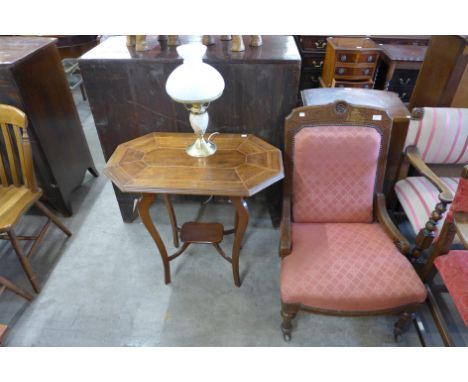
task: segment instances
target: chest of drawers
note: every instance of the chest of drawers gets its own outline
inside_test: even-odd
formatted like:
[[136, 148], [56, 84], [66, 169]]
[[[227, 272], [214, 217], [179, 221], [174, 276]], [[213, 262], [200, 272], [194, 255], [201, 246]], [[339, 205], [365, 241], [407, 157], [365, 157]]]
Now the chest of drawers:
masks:
[[323, 83], [326, 87], [333, 87], [338, 83], [342, 81], [359, 83], [360, 82], [369, 84], [369, 81], [373, 81], [377, 63], [379, 59], [380, 51], [379, 46], [369, 38], [349, 37], [329, 37], [327, 40], [327, 45], [325, 58], [322, 75]]
[[414, 88], [418, 74], [423, 62], [427, 47], [426, 46], [408, 45], [378, 44], [382, 50], [380, 67], [376, 79], [376, 88], [380, 88], [397, 93], [403, 102], [408, 102], [410, 98]]

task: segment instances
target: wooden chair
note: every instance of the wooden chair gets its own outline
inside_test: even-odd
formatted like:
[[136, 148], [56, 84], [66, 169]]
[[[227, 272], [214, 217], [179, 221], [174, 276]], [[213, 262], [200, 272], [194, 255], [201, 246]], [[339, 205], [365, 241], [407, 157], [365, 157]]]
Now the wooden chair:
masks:
[[[452, 202], [453, 195], [457, 187], [460, 172], [464, 164], [468, 163], [468, 109], [456, 108], [415, 108], [412, 112], [412, 118], [409, 125], [404, 155], [399, 170], [398, 180], [394, 188], [395, 194], [407, 217], [416, 236], [416, 243], [411, 255], [416, 260], [425, 249], [429, 248], [438, 235], [440, 227], [442, 227], [447, 206]], [[418, 176], [413, 176], [416, 170]]]
[[426, 299], [426, 289], [404, 254], [409, 250], [409, 244], [392, 222], [387, 212], [382, 191], [392, 125], [390, 117], [382, 110], [352, 105], [340, 100], [327, 105], [295, 108], [286, 119], [285, 130], [285, 176], [283, 210], [280, 245], [281, 267], [280, 285], [283, 321], [281, 326], [285, 340], [290, 340], [293, 319], [300, 310], [327, 315], [356, 316], [395, 313], [401, 314], [393, 332], [397, 338], [411, 322], [414, 310]]
[[[465, 166], [452, 204], [443, 225], [438, 239], [431, 252], [427, 262], [421, 272], [422, 279], [426, 282], [426, 286], [428, 290], [428, 304], [437, 327], [446, 346], [453, 346], [454, 343], [445, 325], [443, 316], [434, 296], [434, 291], [448, 292], [451, 296], [457, 309], [461, 316], [465, 325], [468, 329], [468, 166]], [[458, 237], [466, 250], [450, 250], [450, 247], [455, 237]], [[441, 278], [446, 286], [442, 288], [434, 283], [434, 277], [438, 272]]]
[[[40, 286], [32, 269], [29, 260], [42, 240], [51, 221], [67, 235], [71, 237], [71, 233], [54, 214], [39, 201], [43, 191], [37, 186], [34, 173], [30, 143], [27, 131], [27, 119], [24, 113], [18, 109], [7, 105], [0, 105], [0, 126], [1, 130], [0, 139], [0, 239], [9, 240], [12, 245], [21, 264], [31, 283], [34, 290], [39, 294]], [[14, 230], [15, 225], [26, 211], [34, 205], [48, 217], [47, 221], [36, 236], [17, 236]], [[33, 245], [26, 256], [20, 245], [19, 240], [33, 240]], [[3, 285], [10, 287], [3, 278]]]

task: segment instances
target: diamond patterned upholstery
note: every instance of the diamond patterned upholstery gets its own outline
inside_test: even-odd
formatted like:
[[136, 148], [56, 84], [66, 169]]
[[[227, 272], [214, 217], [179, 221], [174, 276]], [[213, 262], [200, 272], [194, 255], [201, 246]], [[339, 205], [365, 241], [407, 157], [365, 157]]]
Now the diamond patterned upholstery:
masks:
[[338, 311], [376, 311], [394, 308], [413, 303], [422, 303], [426, 297], [426, 289], [409, 262], [396, 248], [379, 224], [357, 223], [292, 223], [292, 238], [293, 246], [292, 253], [282, 260], [280, 281], [281, 297], [283, 303], [300, 304], [310, 307]]
[[434, 263], [440, 274], [466, 326], [468, 327], [468, 250], [453, 250], [446, 255], [437, 257]]
[[413, 303], [422, 303], [426, 297], [426, 289], [409, 262], [396, 248], [379, 224], [355, 223], [292, 223], [293, 250], [291, 254], [283, 259], [281, 270], [281, 300], [286, 303], [299, 303], [311, 307], [330, 310], [347, 311], [375, 311], [394, 308]]
[[343, 126], [318, 126], [304, 128], [295, 136], [294, 145], [293, 202], [293, 221], [301, 222], [372, 222], [374, 188], [381, 140], [380, 134], [374, 129], [369, 127]]

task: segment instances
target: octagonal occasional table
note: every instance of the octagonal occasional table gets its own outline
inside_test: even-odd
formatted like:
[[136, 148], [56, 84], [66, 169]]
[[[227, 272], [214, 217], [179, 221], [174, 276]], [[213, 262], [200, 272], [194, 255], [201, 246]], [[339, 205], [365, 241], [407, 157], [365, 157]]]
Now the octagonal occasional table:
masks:
[[[253, 195], [284, 177], [281, 153], [277, 148], [250, 134], [221, 134], [216, 137], [217, 152], [211, 156], [203, 158], [194, 158], [185, 153], [186, 146], [194, 140], [194, 133], [152, 133], [119, 145], [109, 160], [104, 172], [122, 192], [130, 192], [143, 194], [138, 204], [138, 210], [143, 223], [152, 237], [160, 253], [164, 267], [165, 283], [171, 283], [170, 262], [184, 252], [190, 244], [212, 244], [219, 254], [232, 264], [235, 285], [240, 287], [239, 256], [242, 241], [249, 219], [249, 215], [245, 198]], [[221, 223], [187, 222], [179, 228], [169, 194], [228, 196], [235, 208], [235, 223], [233, 229], [225, 229]], [[149, 209], [158, 194], [162, 194], [171, 222], [174, 246], [179, 248], [179, 235], [183, 244], [179, 250], [170, 256], [149, 214]], [[231, 256], [226, 255], [219, 244], [225, 234], [235, 234]]]

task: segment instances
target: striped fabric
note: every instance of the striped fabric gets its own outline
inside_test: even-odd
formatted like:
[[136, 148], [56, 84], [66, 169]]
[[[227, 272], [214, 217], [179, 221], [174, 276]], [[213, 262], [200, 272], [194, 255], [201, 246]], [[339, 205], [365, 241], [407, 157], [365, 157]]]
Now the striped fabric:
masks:
[[[424, 227], [436, 205], [439, 201], [438, 197], [439, 193], [437, 189], [430, 181], [423, 177], [409, 177], [399, 181], [395, 184], [395, 191], [405, 213], [416, 235]], [[455, 178], [442, 177], [440, 178], [450, 191], [455, 195], [459, 180], [459, 178]], [[446, 216], [438, 222], [437, 228], [435, 233], [437, 237]]]
[[468, 162], [468, 108], [424, 108], [423, 118], [419, 120], [411, 120], [406, 141], [405, 146], [416, 145], [421, 153], [423, 161], [430, 164], [455, 164]]

